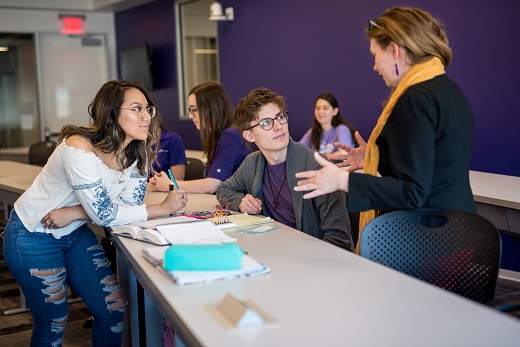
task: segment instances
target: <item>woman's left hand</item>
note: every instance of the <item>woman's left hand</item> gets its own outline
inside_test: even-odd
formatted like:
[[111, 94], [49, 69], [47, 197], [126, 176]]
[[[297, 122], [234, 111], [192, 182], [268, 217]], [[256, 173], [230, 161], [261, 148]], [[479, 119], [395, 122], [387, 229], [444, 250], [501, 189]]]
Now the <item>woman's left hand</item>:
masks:
[[81, 205], [66, 207], [54, 210], [51, 211], [42, 218], [41, 222], [46, 229], [55, 229], [62, 228], [68, 225], [72, 222], [78, 220], [87, 220], [88, 217], [85, 211]]
[[161, 173], [155, 173], [155, 175], [154, 176], [150, 178], [148, 183], [151, 187], [153, 191], [159, 191], [168, 192], [169, 190], [169, 186], [171, 181], [167, 174], [163, 171], [159, 172]]
[[303, 180], [299, 181], [294, 189], [296, 191], [311, 191], [304, 195], [303, 198], [306, 199], [312, 198], [333, 192], [337, 190], [342, 190], [348, 193], [348, 184], [349, 172], [342, 170], [332, 163], [323, 158], [317, 151], [314, 154], [315, 160], [323, 167], [319, 170], [309, 171], [296, 173], [296, 178], [304, 178]]

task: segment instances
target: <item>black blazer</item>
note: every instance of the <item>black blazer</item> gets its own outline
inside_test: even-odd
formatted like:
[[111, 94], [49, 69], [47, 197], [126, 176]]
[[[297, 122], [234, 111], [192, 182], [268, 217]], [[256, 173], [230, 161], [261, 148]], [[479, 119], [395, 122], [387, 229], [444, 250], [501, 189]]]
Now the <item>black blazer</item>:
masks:
[[469, 172], [472, 149], [474, 122], [474, 115], [460, 88], [445, 74], [409, 87], [397, 102], [380, 135], [376, 140], [380, 153], [378, 170], [382, 177], [377, 177], [354, 173], [350, 175], [348, 201], [349, 211], [363, 211], [371, 209], [378, 209], [382, 211], [407, 210], [422, 208], [443, 208], [463, 210], [475, 213], [476, 209], [469, 181]]

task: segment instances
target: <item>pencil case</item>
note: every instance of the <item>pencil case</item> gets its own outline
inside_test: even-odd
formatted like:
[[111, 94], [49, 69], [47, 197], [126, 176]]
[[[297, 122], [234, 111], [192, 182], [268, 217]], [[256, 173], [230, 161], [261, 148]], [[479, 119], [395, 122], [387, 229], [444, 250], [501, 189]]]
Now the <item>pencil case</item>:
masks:
[[236, 270], [241, 268], [244, 251], [236, 244], [214, 244], [209, 245], [172, 245], [166, 250], [164, 258], [164, 268], [168, 271], [208, 271], [231, 270]]

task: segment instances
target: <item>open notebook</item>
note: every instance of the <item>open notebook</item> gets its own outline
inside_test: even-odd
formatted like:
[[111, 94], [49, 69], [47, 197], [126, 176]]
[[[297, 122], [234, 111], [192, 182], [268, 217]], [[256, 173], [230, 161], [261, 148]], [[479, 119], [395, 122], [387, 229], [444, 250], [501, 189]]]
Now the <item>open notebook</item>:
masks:
[[150, 248], [143, 249], [144, 257], [160, 271], [172, 279], [176, 284], [181, 285], [200, 284], [247, 277], [262, 275], [270, 272], [270, 268], [265, 265], [260, 263], [251, 257], [245, 254], [242, 257], [242, 264], [241, 268], [237, 270], [215, 271], [168, 271], [164, 269], [164, 255], [168, 247], [152, 247]]
[[187, 217], [174, 217], [179, 219], [163, 219], [161, 225], [159, 220], [137, 223], [124, 226], [118, 226], [112, 227], [113, 234], [132, 238], [138, 240], [148, 242], [159, 245], [178, 244], [212, 244], [221, 243], [234, 242], [237, 240], [230, 237], [224, 233], [208, 219], [195, 219]]

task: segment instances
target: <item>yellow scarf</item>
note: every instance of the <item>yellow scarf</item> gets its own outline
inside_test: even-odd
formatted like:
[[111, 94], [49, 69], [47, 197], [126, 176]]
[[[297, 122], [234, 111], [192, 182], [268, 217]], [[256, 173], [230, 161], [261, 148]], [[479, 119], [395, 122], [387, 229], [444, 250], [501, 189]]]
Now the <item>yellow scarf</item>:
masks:
[[[396, 103], [404, 92], [412, 85], [432, 79], [437, 76], [441, 75], [445, 73], [444, 66], [438, 57], [434, 57], [427, 61], [413, 65], [400, 82], [384, 108], [370, 137], [367, 144], [364, 161], [364, 173], [375, 176], [378, 170], [379, 156], [379, 150], [376, 141], [385, 125]], [[360, 214], [359, 231], [359, 240], [361, 239], [361, 233], [365, 225], [380, 214], [378, 210], [368, 210]], [[359, 254], [360, 241], [356, 246], [355, 253]]]

